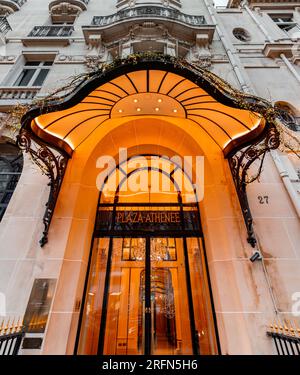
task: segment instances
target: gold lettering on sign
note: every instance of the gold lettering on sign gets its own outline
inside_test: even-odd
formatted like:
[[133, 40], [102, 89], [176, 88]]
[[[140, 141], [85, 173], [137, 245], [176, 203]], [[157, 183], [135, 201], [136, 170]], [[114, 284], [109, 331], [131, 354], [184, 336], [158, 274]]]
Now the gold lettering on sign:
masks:
[[133, 211], [118, 211], [116, 217], [116, 222], [119, 223], [142, 223], [140, 224], [147, 223], [181, 223], [180, 216], [180, 212], [155, 212]]

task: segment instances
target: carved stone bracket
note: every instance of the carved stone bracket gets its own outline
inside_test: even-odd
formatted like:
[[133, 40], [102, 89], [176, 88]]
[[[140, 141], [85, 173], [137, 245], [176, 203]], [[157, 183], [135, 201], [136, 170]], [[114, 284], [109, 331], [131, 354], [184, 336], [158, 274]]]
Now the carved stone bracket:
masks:
[[[253, 228], [253, 220], [248, 201], [246, 190], [247, 184], [257, 178], [261, 174], [264, 159], [266, 155], [270, 150], [277, 149], [280, 144], [279, 132], [274, 125], [268, 124], [266, 135], [263, 141], [258, 141], [239, 151], [234, 155], [229, 158], [229, 163], [242, 211], [248, 235], [247, 240], [253, 248], [256, 244], [256, 240]], [[250, 168], [255, 161], [259, 161], [260, 164], [254, 177], [249, 177], [248, 173]]]
[[17, 138], [17, 143], [20, 149], [30, 154], [31, 157], [41, 170], [49, 179], [50, 192], [48, 201], [46, 204], [46, 210], [43, 219], [44, 228], [43, 235], [39, 242], [42, 248], [48, 241], [48, 233], [55, 207], [60, 188], [66, 168], [68, 159], [66, 156], [58, 152], [52, 150], [40, 142], [26, 129], [22, 129]]

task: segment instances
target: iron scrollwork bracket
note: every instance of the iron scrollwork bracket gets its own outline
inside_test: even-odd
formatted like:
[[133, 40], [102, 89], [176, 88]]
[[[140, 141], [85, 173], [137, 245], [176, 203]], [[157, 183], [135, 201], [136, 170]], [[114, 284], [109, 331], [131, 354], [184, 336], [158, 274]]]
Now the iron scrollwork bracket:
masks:
[[[260, 140], [241, 150], [229, 158], [229, 163], [238, 196], [248, 235], [247, 240], [250, 245], [254, 248], [257, 242], [255, 236], [253, 226], [253, 220], [248, 200], [246, 189], [248, 184], [259, 177], [261, 172], [265, 156], [270, 150], [277, 149], [280, 144], [279, 132], [274, 125], [268, 124], [267, 132], [263, 141]], [[248, 173], [250, 168], [255, 161], [259, 161], [259, 166], [255, 176], [249, 178]]]
[[22, 129], [17, 138], [17, 142], [20, 149], [27, 153], [29, 153], [33, 161], [50, 180], [48, 186], [50, 186], [50, 191], [49, 198], [46, 204], [46, 209], [43, 218], [44, 229], [42, 237], [39, 242], [42, 248], [48, 241], [48, 234], [56, 203], [67, 164], [68, 158], [64, 155], [60, 153], [56, 153], [33, 137], [31, 133], [26, 129]]

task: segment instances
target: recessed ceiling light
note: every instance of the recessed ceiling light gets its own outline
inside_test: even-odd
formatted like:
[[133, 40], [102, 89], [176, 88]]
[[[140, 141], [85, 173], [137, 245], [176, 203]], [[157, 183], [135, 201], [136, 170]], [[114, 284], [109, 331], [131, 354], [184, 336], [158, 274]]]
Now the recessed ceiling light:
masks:
[[176, 113], [177, 113], [177, 109], [174, 109], [173, 112]]
[[138, 102], [138, 99], [135, 99], [133, 100], [135, 104], [136, 103]]
[[157, 107], [156, 106], [155, 111], [159, 111], [159, 108]]
[[158, 102], [161, 103], [162, 101], [161, 97], [159, 100], [158, 98]]
[[120, 108], [118, 112], [121, 113], [124, 111], [121, 109]]
[[139, 112], [141, 111], [141, 108], [138, 108], [136, 109], [138, 113]]

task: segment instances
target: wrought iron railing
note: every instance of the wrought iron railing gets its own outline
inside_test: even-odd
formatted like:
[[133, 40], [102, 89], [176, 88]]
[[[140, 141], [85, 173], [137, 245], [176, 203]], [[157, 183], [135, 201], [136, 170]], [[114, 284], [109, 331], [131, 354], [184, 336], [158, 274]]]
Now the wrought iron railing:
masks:
[[9, 0], [16, 4], [20, 7], [28, 0]]
[[9, 31], [11, 30], [11, 28], [6, 18], [7, 17], [1, 16], [0, 19], [0, 33], [4, 35]]
[[11, 324], [9, 318], [6, 323], [3, 319], [1, 326], [0, 327], [0, 355], [17, 355], [21, 346], [22, 341], [24, 336], [24, 328], [21, 319], [17, 320], [12, 320]]
[[279, 324], [270, 325], [268, 332], [267, 330], [267, 335], [273, 339], [276, 349], [277, 355], [300, 355], [300, 328], [294, 327], [289, 323], [289, 327], [285, 325], [285, 326]]
[[29, 33], [28, 37], [68, 37], [72, 34], [74, 30], [74, 26], [57, 26], [52, 25], [48, 26], [35, 26], [31, 32]]
[[117, 13], [107, 16], [94, 16], [92, 21], [92, 25], [99, 26], [104, 26], [108, 25], [131, 18], [156, 18], [154, 17], [169, 19], [185, 23], [194, 26], [198, 26], [206, 24], [205, 16], [197, 16], [184, 14], [179, 11], [175, 9], [168, 8], [156, 6], [143, 6], [141, 7], [131, 8], [118, 11]]

